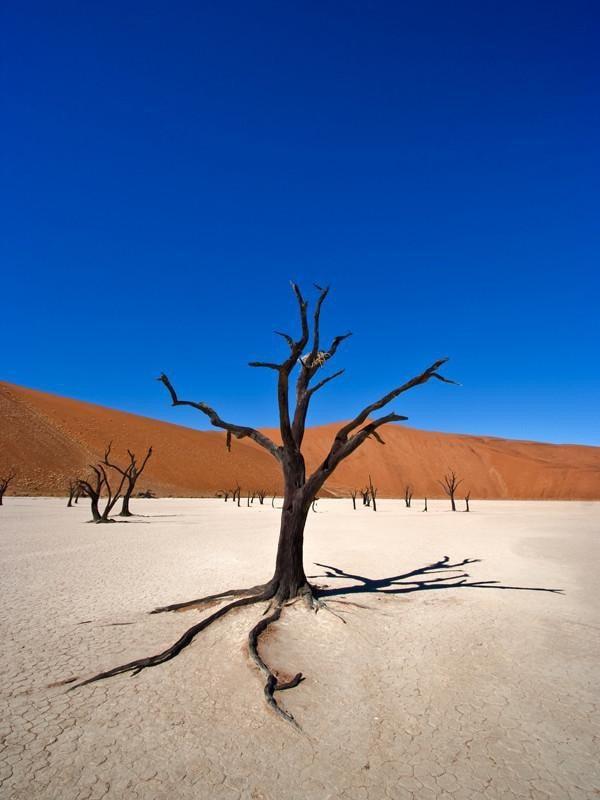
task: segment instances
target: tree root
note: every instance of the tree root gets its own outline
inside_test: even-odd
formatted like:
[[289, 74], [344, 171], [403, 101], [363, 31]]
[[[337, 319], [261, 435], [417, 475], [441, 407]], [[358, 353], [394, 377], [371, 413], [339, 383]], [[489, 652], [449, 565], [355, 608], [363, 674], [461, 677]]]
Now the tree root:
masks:
[[[155, 614], [167, 612], [178, 611], [195, 608], [199, 608], [207, 604], [223, 599], [231, 597], [246, 597], [252, 595], [263, 594], [270, 591], [271, 584], [261, 584], [256, 586], [244, 589], [232, 589], [219, 593], [198, 598], [194, 600], [176, 603], [161, 607], [157, 607], [148, 613]], [[275, 593], [275, 589], [264, 599], [270, 599]]]
[[156, 655], [132, 661], [96, 675], [71, 687], [68, 691], [108, 678], [130, 672], [133, 676], [138, 674], [143, 670], [167, 662], [179, 654], [185, 647], [189, 645], [198, 634], [233, 609], [271, 599], [272, 594], [270, 590], [261, 594], [243, 597], [224, 606], [195, 625], [191, 627], [171, 646], [164, 651]]
[[304, 680], [302, 673], [297, 673], [290, 681], [281, 681], [277, 675], [266, 663], [259, 653], [258, 647], [260, 638], [270, 625], [279, 620], [284, 607], [302, 599], [308, 607], [316, 612], [323, 608], [345, 623], [343, 618], [317, 597], [315, 589], [308, 583], [299, 591], [297, 597], [284, 599], [280, 594], [279, 588], [275, 582], [271, 582], [246, 589], [235, 589], [193, 600], [154, 609], [151, 614], [195, 608], [208, 603], [234, 597], [238, 598], [220, 608], [187, 630], [175, 643], [165, 650], [153, 656], [135, 660], [95, 675], [68, 688], [68, 692], [95, 682], [127, 673], [137, 675], [144, 669], [162, 664], [177, 656], [201, 632], [234, 609], [253, 604], [268, 601], [267, 607], [258, 623], [252, 628], [248, 636], [249, 654], [266, 678], [264, 693], [267, 704], [279, 717], [289, 723], [297, 730], [301, 730], [293, 715], [281, 707], [274, 697], [275, 693], [296, 687]]
[[283, 607], [280, 603], [268, 617], [264, 617], [253, 627], [248, 636], [249, 652], [255, 663], [267, 678], [264, 689], [266, 702], [278, 716], [293, 725], [296, 729], [301, 730], [293, 715], [280, 707], [274, 697], [275, 691], [282, 691], [296, 687], [304, 680], [302, 673], [298, 673], [289, 681], [280, 683], [278, 678], [273, 672], [260, 655], [258, 651], [258, 640], [268, 627], [280, 618]]

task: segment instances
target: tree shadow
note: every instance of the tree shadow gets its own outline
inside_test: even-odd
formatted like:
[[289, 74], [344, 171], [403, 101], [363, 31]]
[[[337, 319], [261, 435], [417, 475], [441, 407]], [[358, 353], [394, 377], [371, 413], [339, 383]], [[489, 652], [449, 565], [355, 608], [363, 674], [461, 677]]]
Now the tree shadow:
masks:
[[481, 581], [469, 580], [470, 576], [463, 568], [469, 564], [481, 562], [481, 559], [467, 559], [451, 564], [448, 556], [444, 556], [441, 560], [405, 573], [383, 578], [372, 578], [347, 572], [333, 566], [315, 562], [316, 566], [324, 568], [326, 574], [309, 576], [313, 578], [327, 578], [353, 580], [358, 582], [346, 587], [314, 586], [317, 596], [321, 598], [370, 593], [394, 595], [405, 594], [420, 591], [462, 588], [514, 590], [544, 592], [564, 594], [564, 590], [552, 588], [506, 585], [494, 580]]

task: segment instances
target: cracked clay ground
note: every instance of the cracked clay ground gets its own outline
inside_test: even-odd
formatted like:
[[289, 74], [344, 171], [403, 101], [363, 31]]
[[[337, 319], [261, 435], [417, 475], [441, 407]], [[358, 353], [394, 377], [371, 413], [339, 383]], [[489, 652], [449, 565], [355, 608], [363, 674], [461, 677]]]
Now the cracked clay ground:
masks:
[[[236, 611], [204, 632], [174, 660], [133, 677], [123, 676], [68, 692], [56, 683], [160, 651], [199, 618], [199, 611], [148, 616], [153, 607], [268, 579], [273, 563], [279, 513], [269, 506], [238, 509], [217, 500], [144, 500], [133, 504], [140, 516], [113, 526], [86, 526], [87, 504], [67, 510], [64, 500], [8, 497], [0, 510], [1, 628], [0, 796], [3, 800], [196, 799], [225, 800], [400, 800], [520, 798], [570, 800], [600, 797], [599, 716], [600, 655], [599, 582], [600, 503], [472, 502], [473, 514], [451, 513], [440, 500], [424, 515], [419, 501], [409, 511], [398, 501], [381, 500], [379, 512], [352, 511], [350, 501], [320, 501], [307, 527], [306, 568], [329, 593], [347, 589], [348, 606], [334, 593], [328, 602], [349, 624], [324, 611], [315, 616], [300, 605], [288, 608], [260, 648], [271, 665], [287, 673], [303, 672], [307, 679], [297, 688], [277, 697], [302, 725], [303, 734], [278, 719], [263, 702], [262, 677], [248, 659], [245, 636], [262, 612], [260, 605]], [[468, 582], [499, 581], [494, 585], [445, 587], [466, 570]], [[493, 588], [498, 585], [563, 589], [564, 593]], [[452, 571], [463, 559], [481, 559]]]

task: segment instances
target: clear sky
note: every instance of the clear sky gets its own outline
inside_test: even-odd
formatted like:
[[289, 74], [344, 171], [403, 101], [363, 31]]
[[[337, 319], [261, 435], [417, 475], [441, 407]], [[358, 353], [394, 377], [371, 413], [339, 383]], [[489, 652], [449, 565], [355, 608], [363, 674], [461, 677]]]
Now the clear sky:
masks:
[[347, 374], [319, 394], [310, 423], [343, 419], [440, 356], [452, 357], [446, 372], [464, 386], [427, 385], [391, 407], [419, 428], [600, 445], [600, 367], [599, 362], [600, 8], [596, 2], [304, 2], [22, 2], [5, 3], [0, 21], [2, 84], [1, 379], [180, 423], [206, 427], [201, 415], [170, 408], [164, 390], [153, 378], [166, 370], [182, 395], [210, 402], [232, 421], [267, 426], [276, 423], [273, 373], [244, 366], [251, 359], [272, 360], [286, 348], [271, 332], [296, 323], [288, 279], [333, 286], [324, 315], [324, 333], [355, 332], [336, 360]]

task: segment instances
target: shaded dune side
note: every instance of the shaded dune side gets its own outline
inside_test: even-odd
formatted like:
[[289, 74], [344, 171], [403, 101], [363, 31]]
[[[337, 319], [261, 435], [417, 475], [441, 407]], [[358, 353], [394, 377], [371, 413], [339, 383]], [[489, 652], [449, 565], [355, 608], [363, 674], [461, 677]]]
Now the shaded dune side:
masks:
[[[239, 482], [243, 490], [260, 488], [281, 491], [281, 479], [276, 461], [250, 440], [234, 441], [231, 454], [226, 451], [224, 433], [196, 430], [0, 382], [0, 470], [13, 465], [19, 473], [13, 489], [16, 493], [35, 495], [64, 495], [67, 480], [87, 469], [87, 465], [102, 455], [105, 445], [112, 440], [114, 457], [124, 457], [126, 447], [141, 455], [150, 444], [156, 452], [141, 480], [138, 489], [150, 488], [162, 495], [187, 496], [210, 496]], [[421, 431], [402, 426], [388, 426], [382, 430], [385, 446], [370, 440], [338, 468], [321, 494], [325, 496], [347, 495], [350, 489], [365, 486], [370, 472], [381, 496], [403, 496], [405, 484], [411, 483], [416, 497], [442, 497], [437, 480], [451, 467], [464, 479], [458, 494], [463, 497], [463, 489], [471, 489], [474, 497], [496, 499], [600, 499], [600, 448], [571, 445], [553, 445], [480, 436], [471, 436]], [[303, 446], [309, 470], [315, 467], [327, 452], [338, 426], [333, 424], [308, 428]], [[278, 431], [268, 431], [277, 440]]]

